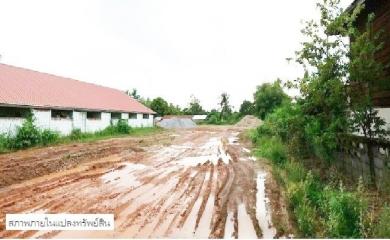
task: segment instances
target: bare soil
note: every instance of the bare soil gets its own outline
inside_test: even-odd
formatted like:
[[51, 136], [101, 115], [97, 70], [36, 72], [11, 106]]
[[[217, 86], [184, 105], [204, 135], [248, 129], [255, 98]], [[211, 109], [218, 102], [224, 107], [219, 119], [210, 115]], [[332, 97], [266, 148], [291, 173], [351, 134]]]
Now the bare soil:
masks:
[[[243, 128], [211, 127], [201, 127], [196, 129], [175, 131], [143, 138], [134, 138], [114, 139], [92, 143], [67, 145], [23, 151], [11, 154], [0, 155], [0, 237], [5, 238], [139, 238], [257, 238], [282, 236], [276, 230], [272, 222], [286, 217], [284, 211], [275, 215], [271, 209], [276, 201], [280, 204], [280, 197], [268, 196], [274, 192], [270, 188], [274, 187], [269, 171], [257, 163], [250, 155], [248, 143], [243, 142], [238, 137]], [[6, 213], [113, 213], [115, 217], [115, 231], [6, 231], [4, 226]]]

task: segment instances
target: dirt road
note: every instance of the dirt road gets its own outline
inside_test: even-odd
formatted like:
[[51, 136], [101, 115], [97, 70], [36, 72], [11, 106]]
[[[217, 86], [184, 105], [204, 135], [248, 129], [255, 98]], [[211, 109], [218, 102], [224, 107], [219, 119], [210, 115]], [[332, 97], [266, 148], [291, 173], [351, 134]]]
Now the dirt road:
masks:
[[[145, 238], [150, 237], [211, 238], [245, 238], [272, 237], [276, 234], [271, 222], [268, 200], [265, 195], [265, 181], [266, 173], [257, 167], [247, 148], [238, 140], [239, 130], [232, 128], [202, 128], [194, 130], [186, 130], [166, 133], [156, 138], [136, 139], [118, 139], [83, 145], [69, 145], [28, 151], [0, 156], [0, 169], [3, 179], [0, 191], [0, 237], [18, 238], [31, 237], [55, 238], [118, 237]], [[44, 232], [32, 231], [4, 231], [5, 213], [115, 213], [115, 231], [61, 231]], [[16, 169], [26, 171], [27, 177], [22, 174], [13, 174], [9, 172]], [[4, 175], [8, 168], [9, 177], [17, 176], [7, 182]], [[42, 176], [36, 171], [47, 171], [46, 175]], [[78, 161], [70, 159], [77, 157]]]

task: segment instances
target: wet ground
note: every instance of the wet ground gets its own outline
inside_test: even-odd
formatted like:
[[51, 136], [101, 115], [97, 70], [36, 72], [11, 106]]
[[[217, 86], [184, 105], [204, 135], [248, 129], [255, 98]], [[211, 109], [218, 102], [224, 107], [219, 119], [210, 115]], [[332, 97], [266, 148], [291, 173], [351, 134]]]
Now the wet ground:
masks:
[[[84, 145], [60, 146], [44, 150], [40, 149], [0, 156], [0, 164], [6, 162], [6, 157], [16, 159], [12, 164], [20, 164], [8, 169], [21, 169], [19, 165], [30, 163], [30, 170], [26, 170], [30, 177], [12, 182], [3, 179], [4, 187], [0, 188], [0, 237], [17, 238], [33, 237], [50, 238], [85, 238], [89, 237], [120, 238], [159, 238], [163, 237], [178, 238], [271, 238], [277, 233], [271, 221], [270, 205], [266, 192], [266, 183], [267, 173], [258, 167], [248, 148], [239, 139], [240, 130], [232, 128], [202, 128], [194, 130], [185, 130], [166, 133], [158, 137], [145, 139], [117, 139]], [[48, 232], [26, 231], [4, 231], [5, 213], [35, 213], [115, 213], [115, 231], [54, 231]], [[61, 171], [48, 169], [46, 176], [35, 172], [45, 168], [45, 162], [63, 159], [65, 167]], [[77, 153], [82, 161], [69, 161]], [[5, 171], [6, 167], [0, 165], [0, 170]], [[33, 166], [34, 162], [43, 166]], [[106, 151], [100, 151], [103, 145]], [[28, 161], [34, 158], [38, 161]]]

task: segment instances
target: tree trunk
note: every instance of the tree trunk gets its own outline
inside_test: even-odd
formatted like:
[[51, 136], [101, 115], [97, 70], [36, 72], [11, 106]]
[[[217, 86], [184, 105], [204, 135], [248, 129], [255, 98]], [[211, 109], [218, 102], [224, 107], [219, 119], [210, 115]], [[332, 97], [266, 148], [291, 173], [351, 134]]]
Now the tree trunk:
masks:
[[376, 189], [376, 180], [375, 167], [375, 163], [373, 151], [373, 147], [371, 141], [369, 140], [367, 144], [367, 153], [369, 161], [370, 173], [371, 183]]

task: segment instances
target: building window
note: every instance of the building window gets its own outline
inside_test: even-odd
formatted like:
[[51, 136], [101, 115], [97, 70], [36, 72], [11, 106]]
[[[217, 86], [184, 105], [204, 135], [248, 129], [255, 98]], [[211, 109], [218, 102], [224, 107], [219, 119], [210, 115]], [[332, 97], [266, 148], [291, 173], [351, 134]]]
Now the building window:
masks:
[[73, 113], [73, 111], [67, 110], [51, 110], [51, 118], [54, 119], [72, 119]]
[[137, 113], [130, 113], [129, 115], [129, 119], [137, 119]]
[[117, 120], [121, 119], [121, 113], [114, 112], [112, 113], [111, 114], [111, 119], [119, 119]]
[[0, 118], [23, 118], [27, 117], [31, 110], [27, 108], [6, 107], [5, 107], [0, 107]]
[[149, 114], [143, 114], [143, 119], [149, 119]]
[[101, 118], [101, 112], [87, 112], [87, 119], [92, 120], [100, 120]]

